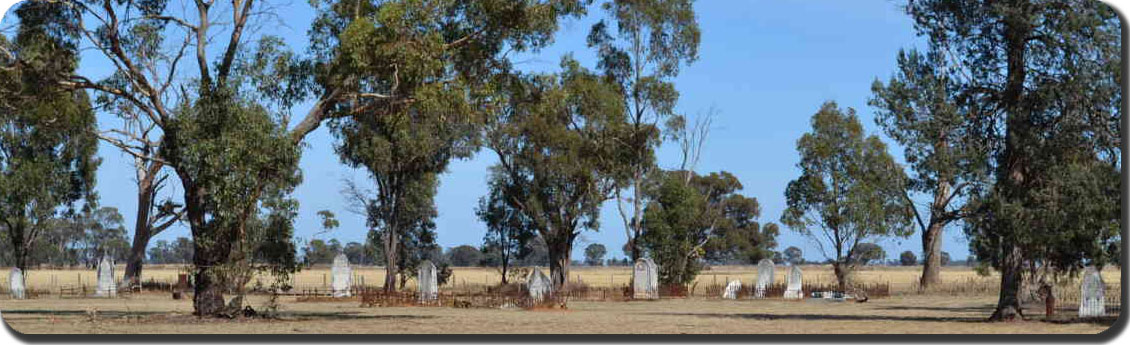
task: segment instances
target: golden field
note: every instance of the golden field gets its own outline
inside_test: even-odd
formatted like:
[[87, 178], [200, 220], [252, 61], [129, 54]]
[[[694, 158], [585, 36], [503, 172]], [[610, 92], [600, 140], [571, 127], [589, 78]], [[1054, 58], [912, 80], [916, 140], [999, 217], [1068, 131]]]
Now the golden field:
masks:
[[[5, 322], [20, 333], [365, 333], [486, 334], [589, 333], [791, 334], [888, 333], [934, 334], [1061, 333], [1098, 334], [1114, 323], [1113, 318], [1088, 321], [1074, 321], [1075, 311], [1065, 304], [1053, 320], [1044, 320], [1042, 304], [1026, 305], [1028, 321], [1012, 323], [985, 323], [996, 301], [995, 290], [959, 295], [938, 292], [916, 293], [912, 287], [921, 267], [878, 267], [861, 270], [855, 278], [866, 283], [890, 283], [893, 296], [862, 303], [840, 303], [819, 301], [749, 300], [725, 300], [705, 298], [663, 299], [658, 301], [606, 302], [571, 301], [566, 310], [539, 310], [433, 307], [363, 307], [357, 298], [318, 302], [299, 302], [297, 296], [280, 296], [277, 318], [225, 320], [199, 319], [191, 316], [191, 300], [172, 300], [167, 293], [130, 294], [114, 299], [76, 298], [47, 295], [28, 300], [13, 300], [0, 296], [0, 309]], [[51, 290], [53, 286], [93, 284], [93, 270], [33, 270], [28, 278], [31, 289]], [[628, 267], [601, 268], [575, 267], [570, 271], [570, 278], [595, 287], [626, 284], [631, 275]], [[756, 266], [724, 266], [705, 271], [698, 277], [699, 284], [721, 283], [729, 279], [740, 279], [748, 285], [756, 278]], [[944, 286], [983, 285], [989, 289], [997, 284], [996, 277], [981, 277], [967, 267], [947, 267], [943, 272]], [[462, 285], [497, 284], [498, 271], [485, 268], [455, 268], [454, 283], [440, 289], [458, 289]], [[295, 278], [299, 289], [321, 289], [323, 276], [329, 276], [329, 268], [317, 267], [301, 271]], [[145, 269], [145, 279], [173, 282], [180, 267], [158, 266]], [[806, 282], [832, 282], [831, 268], [822, 266], [803, 266]], [[357, 267], [355, 273], [370, 285], [379, 285], [384, 276], [380, 267]], [[252, 294], [247, 303], [258, 310], [266, 310], [268, 296]], [[1105, 281], [1115, 285], [1120, 281], [1120, 271], [1114, 268], [1103, 271]], [[784, 267], [776, 268], [777, 280], [784, 281]]]

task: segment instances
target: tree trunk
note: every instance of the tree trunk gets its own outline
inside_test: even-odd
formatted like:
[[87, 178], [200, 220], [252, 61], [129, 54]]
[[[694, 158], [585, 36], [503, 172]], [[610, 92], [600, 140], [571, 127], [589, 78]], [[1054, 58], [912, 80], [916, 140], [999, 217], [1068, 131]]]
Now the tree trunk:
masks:
[[840, 291], [846, 291], [847, 285], [847, 278], [848, 273], [843, 263], [838, 262], [834, 262], [833, 265], [834, 274], [837, 280], [837, 286]]
[[928, 228], [922, 235], [922, 241], [924, 257], [924, 265], [922, 274], [920, 280], [920, 288], [926, 289], [935, 284], [940, 283], [941, 255], [941, 245], [942, 241], [941, 237], [944, 224], [937, 222], [931, 222]]
[[139, 188], [137, 202], [137, 215], [135, 221], [135, 231], [131, 248], [127, 261], [124, 279], [130, 287], [140, 284], [143, 263], [146, 249], [152, 236], [151, 230], [153, 225], [150, 222], [150, 212], [152, 208], [152, 202], [155, 191], [151, 175], [139, 180], [138, 185]]
[[[1026, 191], [1026, 160], [1022, 151], [1029, 145], [1035, 143], [1031, 139], [1030, 117], [1023, 104], [1024, 84], [1026, 80], [1026, 45], [1032, 29], [1027, 13], [1012, 13], [1004, 18], [1004, 37], [1007, 60], [1007, 80], [1005, 89], [1002, 95], [1002, 102], [1007, 118], [1007, 126], [1002, 164], [998, 172], [1000, 181], [998, 187], [1006, 202], [1018, 201]], [[1022, 285], [1023, 254], [1018, 242], [1017, 226], [1007, 223], [1015, 219], [993, 221], [994, 230], [1000, 238], [1002, 254], [1000, 262], [1001, 282], [998, 304], [990, 319], [992, 321], [1009, 321], [1023, 318], [1020, 300], [1020, 292]]]
[[384, 292], [392, 292], [396, 290], [398, 261], [398, 243], [399, 239], [396, 232], [388, 229], [385, 243], [386, 273], [384, 287]]
[[1021, 273], [1023, 268], [1019, 248], [1008, 244], [1009, 249], [1001, 264], [1001, 279], [1000, 294], [997, 307], [991, 316], [989, 321], [1014, 321], [1023, 319], [1022, 309], [1020, 301], [1020, 295], [1023, 278]]
[[569, 241], [559, 240], [554, 243], [547, 243], [549, 251], [550, 261], [550, 277], [556, 290], [563, 288], [567, 282], [568, 273], [570, 262], [570, 257], [571, 245]]

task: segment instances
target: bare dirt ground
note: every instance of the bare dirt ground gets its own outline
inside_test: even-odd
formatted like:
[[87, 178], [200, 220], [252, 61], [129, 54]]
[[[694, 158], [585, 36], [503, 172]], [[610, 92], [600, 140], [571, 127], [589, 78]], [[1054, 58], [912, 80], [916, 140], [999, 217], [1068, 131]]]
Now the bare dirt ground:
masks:
[[[31, 334], [50, 333], [144, 334], [157, 333], [265, 333], [288, 334], [311, 333], [329, 334], [396, 333], [448, 334], [503, 333], [515, 334], [574, 333], [752, 334], [757, 333], [786, 334], [853, 333], [876, 334], [937, 334], [952, 333], [975, 334], [1020, 333], [1094, 334], [1104, 331], [1113, 321], [1065, 322], [1034, 320], [1011, 323], [984, 323], [992, 309], [994, 297], [968, 298], [924, 296], [899, 296], [862, 303], [842, 303], [818, 301], [673, 299], [627, 302], [571, 302], [566, 310], [465, 309], [431, 307], [362, 308], [357, 300], [299, 304], [294, 297], [283, 297], [277, 319], [202, 320], [191, 316], [191, 301], [172, 301], [167, 295], [153, 293], [115, 299], [51, 299], [2, 301], [4, 321], [18, 332]], [[256, 296], [251, 299], [251, 306], [259, 307], [266, 303], [265, 297]]]
[[[664, 334], [840, 334], [851, 333], [878, 334], [986, 334], [1009, 333], [1038, 334], [1096, 334], [1105, 330], [1116, 321], [1112, 318], [1088, 321], [1074, 320], [1075, 311], [1064, 307], [1054, 320], [1043, 321], [1043, 305], [1026, 306], [1028, 321], [1009, 323], [985, 323], [996, 301], [995, 291], [965, 295], [942, 293], [917, 294], [905, 291], [916, 276], [915, 267], [870, 269], [859, 273], [860, 280], [890, 282], [893, 296], [863, 303], [843, 302], [764, 300], [725, 300], [702, 298], [623, 302], [569, 302], [567, 310], [477, 309], [458, 309], [450, 307], [407, 307], [363, 308], [357, 298], [330, 302], [298, 302], [296, 297], [280, 297], [277, 317], [227, 320], [193, 318], [191, 300], [172, 300], [167, 293], [132, 294], [113, 299], [73, 298], [49, 295], [29, 300], [11, 300], [5, 295], [0, 298], [0, 316], [13, 330], [23, 333], [101, 333], [122, 334], [176, 333], [383, 334], [391, 333], [454, 334], [493, 333], [518, 334], [572, 333], [595, 334], [655, 333]], [[623, 283], [631, 274], [627, 268], [575, 269], [571, 275], [593, 286]], [[702, 273], [698, 280], [704, 284], [736, 277], [750, 283], [756, 273], [755, 267], [719, 267]], [[947, 285], [985, 284], [992, 287], [993, 277], [978, 277], [967, 268], [946, 269], [943, 276]], [[71, 276], [77, 281], [82, 273], [63, 270], [34, 273], [28, 285], [49, 290], [64, 277]], [[462, 269], [456, 269], [456, 289], [460, 278], [489, 282], [498, 275], [489, 269]], [[297, 278], [301, 285], [322, 286], [320, 269], [306, 270]], [[249, 296], [248, 305], [263, 312], [269, 300], [264, 295]], [[806, 279], [826, 279], [823, 268], [813, 266], [805, 269]], [[1119, 282], [1119, 270], [1103, 272], [1107, 282]], [[146, 270], [155, 275], [175, 275], [175, 269]], [[361, 274], [373, 274], [378, 270], [364, 267]]]

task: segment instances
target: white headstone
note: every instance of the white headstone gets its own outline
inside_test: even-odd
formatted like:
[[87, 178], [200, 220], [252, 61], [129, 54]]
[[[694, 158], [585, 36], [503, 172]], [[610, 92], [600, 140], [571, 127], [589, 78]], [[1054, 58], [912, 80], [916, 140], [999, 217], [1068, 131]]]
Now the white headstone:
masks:
[[97, 277], [95, 295], [97, 297], [116, 297], [117, 285], [114, 277], [114, 266], [112, 258], [108, 256], [103, 256], [98, 265], [97, 272]]
[[762, 259], [758, 265], [758, 279], [755, 287], [754, 296], [757, 298], [765, 298], [765, 293], [768, 288], [771, 287], [774, 282], [775, 267], [773, 262], [768, 259]]
[[737, 295], [742, 286], [740, 280], [734, 280], [729, 282], [724, 291], [722, 297], [724, 299], [737, 299]]
[[436, 266], [430, 261], [424, 260], [418, 267], [417, 273], [419, 298], [421, 302], [434, 301], [438, 298], [438, 282]]
[[633, 298], [638, 299], [659, 299], [657, 266], [651, 258], [641, 258], [635, 262], [633, 273], [633, 286], [634, 294]]
[[352, 272], [348, 257], [344, 254], [338, 254], [333, 261], [333, 265], [331, 269], [331, 285], [333, 297], [338, 298], [351, 296]]
[[787, 286], [783, 297], [786, 299], [799, 299], [803, 298], [802, 285], [803, 280], [802, 276], [802, 272], [799, 267], [794, 265], [791, 268], [787, 278]]
[[552, 282], [547, 275], [544, 274], [539, 268], [535, 267], [528, 276], [527, 281], [527, 288], [529, 292], [529, 295], [534, 301], [539, 302], [543, 301], [545, 298], [551, 294], [553, 286]]
[[23, 272], [18, 268], [13, 268], [10, 273], [9, 278], [9, 289], [10, 295], [12, 299], [26, 299], [25, 282]]
[[1090, 266], [1086, 268], [1082, 278], [1079, 317], [1099, 317], [1105, 315], [1105, 284], [1102, 279], [1101, 274], [1095, 267]]

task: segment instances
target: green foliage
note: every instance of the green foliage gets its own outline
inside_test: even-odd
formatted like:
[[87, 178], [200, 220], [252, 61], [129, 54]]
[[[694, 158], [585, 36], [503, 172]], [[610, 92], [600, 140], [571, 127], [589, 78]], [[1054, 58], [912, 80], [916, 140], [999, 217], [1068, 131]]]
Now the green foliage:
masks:
[[[1040, 267], [1068, 273], [1076, 272], [1086, 264], [1102, 265], [1115, 258], [1121, 238], [1118, 231], [1119, 177], [1122, 109], [1121, 22], [1110, 6], [1094, 1], [1019, 1], [1004, 3], [918, 1], [906, 9], [916, 22], [916, 31], [930, 38], [930, 49], [945, 49], [962, 64], [946, 72], [955, 83], [947, 93], [961, 98], [971, 112], [964, 124], [988, 149], [990, 179], [969, 198], [976, 214], [964, 225], [978, 259], [1009, 274], [1022, 267]], [[1003, 276], [1017, 289], [1021, 280]]]
[[760, 207], [756, 199], [737, 194], [743, 187], [736, 177], [727, 172], [713, 173], [704, 176], [682, 171], [670, 171], [657, 175], [660, 179], [654, 189], [649, 191], [650, 202], [644, 213], [644, 232], [640, 240], [643, 247], [660, 266], [659, 279], [663, 284], [688, 284], [702, 268], [702, 262], [754, 264], [764, 258], [772, 258], [778, 232], [776, 224], [768, 224], [762, 227], [757, 220], [760, 215]]
[[330, 231], [340, 226], [340, 222], [336, 218], [333, 212], [326, 210], [317, 211], [317, 215], [322, 219], [322, 226], [325, 231]]
[[789, 263], [793, 265], [799, 265], [804, 263], [803, 253], [801, 249], [794, 246], [790, 246], [783, 251], [784, 260]]
[[876, 136], [865, 136], [860, 122], [853, 109], [842, 112], [834, 102], [828, 102], [812, 117], [812, 132], [804, 134], [798, 141], [800, 177], [790, 182], [786, 190], [787, 206], [780, 221], [796, 232], [813, 239], [833, 262], [837, 277], [841, 285], [846, 284], [846, 277], [856, 263], [856, 247], [866, 240], [889, 236], [906, 237], [912, 232], [908, 211], [909, 204], [902, 191], [905, 179], [904, 173], [887, 152], [886, 145]]
[[666, 176], [654, 192], [652, 201], [645, 210], [643, 221], [644, 229], [641, 244], [650, 254], [659, 266], [659, 280], [661, 284], [686, 284], [692, 281], [703, 266], [699, 259], [706, 254], [701, 246], [709, 240], [710, 226], [700, 216], [706, 208], [706, 198], [693, 187], [686, 183], [676, 174]]
[[918, 263], [918, 259], [916, 255], [911, 251], [905, 251], [899, 256], [899, 261], [900, 265], [905, 266], [913, 266]]
[[446, 256], [448, 258], [445, 260], [455, 267], [470, 267], [479, 266], [483, 259], [483, 253], [477, 248], [467, 245], [462, 245], [450, 249]]
[[886, 259], [887, 254], [881, 246], [873, 243], [858, 243], [853, 250], [855, 252], [851, 255], [853, 259], [859, 265], [868, 265], [874, 263], [880, 263]]
[[332, 264], [334, 257], [340, 252], [345, 251], [340, 242], [336, 239], [332, 239], [327, 242], [319, 239], [315, 239], [308, 242], [303, 248], [303, 261], [305, 265], [324, 264]]
[[77, 61], [70, 12], [65, 4], [35, 3], [17, 7], [15, 13], [20, 22], [14, 40], [0, 39], [4, 54], [0, 54], [0, 228], [10, 245], [13, 265], [26, 269], [29, 253], [52, 219], [71, 217], [77, 212], [93, 210], [97, 198], [93, 190], [96, 169], [100, 162], [96, 155], [95, 118], [86, 93], [62, 89], [57, 86], [61, 77], [73, 72]]
[[949, 265], [951, 261], [951, 257], [949, 253], [947, 252], [941, 252], [940, 260], [942, 266], [947, 266]]
[[497, 183], [501, 179], [491, 178], [489, 186], [489, 194], [480, 198], [476, 210], [476, 214], [488, 227], [483, 239], [484, 244], [482, 250], [485, 255], [485, 264], [499, 268], [502, 275], [504, 283], [508, 282], [511, 264], [523, 259], [532, 252], [529, 242], [538, 235], [529, 220], [520, 211], [505, 200], [504, 186]]
[[[679, 95], [672, 80], [678, 75], [681, 66], [690, 64], [697, 60], [701, 34], [693, 6], [693, 0], [658, 1], [654, 0], [631, 1], [609, 0], [601, 5], [608, 17], [593, 25], [587, 39], [589, 47], [597, 49], [598, 67], [617, 88], [622, 96], [624, 110], [627, 115], [630, 133], [618, 143], [626, 149], [622, 158], [627, 167], [618, 178], [619, 188], [633, 193], [629, 197], [617, 195], [621, 216], [628, 231], [629, 256], [633, 260], [638, 259], [641, 253], [637, 240], [641, 236], [643, 209], [648, 202], [644, 184], [649, 175], [657, 169], [655, 151], [661, 143], [661, 126], [666, 125], [674, 133], [678, 133], [686, 121], [674, 111]], [[632, 204], [629, 212], [622, 203]]]
[[584, 251], [585, 264], [589, 266], [602, 266], [604, 261], [603, 258], [607, 254], [607, 250], [605, 246], [601, 244], [597, 243], [593, 243], [586, 247]]
[[489, 145], [499, 156], [499, 163], [492, 168], [491, 184], [500, 189], [510, 207], [520, 210], [547, 245], [550, 258], [551, 277], [557, 287], [565, 282], [571, 249], [574, 241], [582, 230], [598, 230], [599, 208], [615, 189], [615, 177], [623, 168], [617, 158], [625, 154], [616, 142], [628, 133], [620, 95], [610, 83], [585, 69], [569, 56], [560, 64], [563, 70], [560, 75], [536, 75], [517, 77], [509, 87], [509, 99], [505, 110], [498, 119], [490, 124], [487, 136]]
[[193, 253], [194, 247], [190, 238], [183, 237], [179, 237], [171, 243], [164, 240], [157, 240], [149, 250], [147, 263], [154, 264], [189, 264], [193, 262]]

